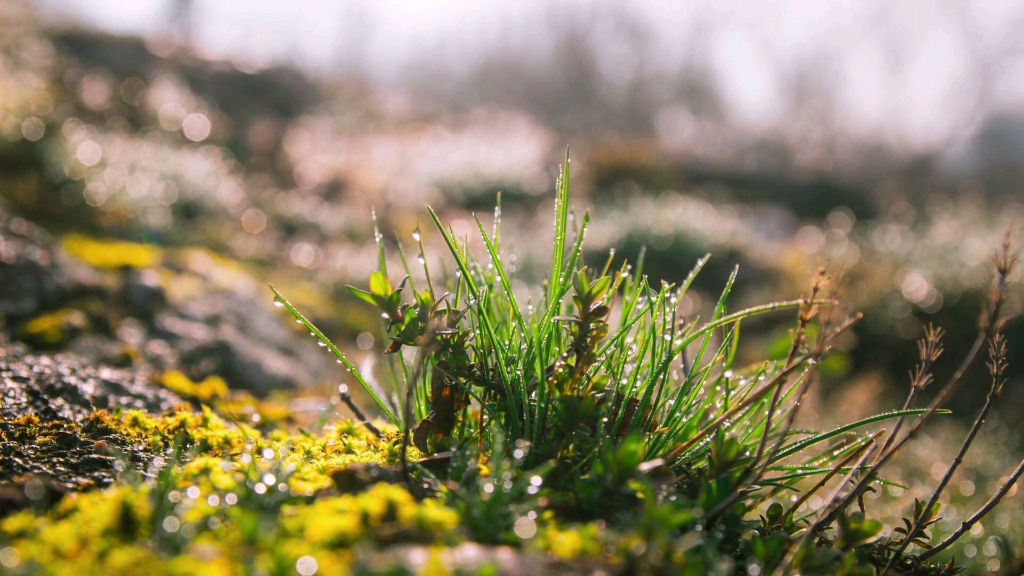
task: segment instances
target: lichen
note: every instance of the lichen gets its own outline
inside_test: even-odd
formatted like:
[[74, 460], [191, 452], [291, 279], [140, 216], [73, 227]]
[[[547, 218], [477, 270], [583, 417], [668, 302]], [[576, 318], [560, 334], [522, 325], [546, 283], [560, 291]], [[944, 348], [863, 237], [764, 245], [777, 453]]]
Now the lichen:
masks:
[[[430, 497], [412, 494], [403, 484], [374, 483], [346, 493], [334, 479], [336, 473], [357, 464], [397, 470], [401, 460], [402, 434], [397, 427], [378, 422], [382, 438], [357, 421], [341, 420], [315, 434], [278, 427], [265, 429], [225, 418], [207, 404], [195, 411], [186, 407], [162, 416], [133, 410], [112, 414], [98, 411], [80, 427], [103, 432], [110, 454], [132, 447], [136, 454], [149, 454], [148, 460], [125, 461], [114, 486], [68, 494], [50, 509], [26, 509], [0, 520], [0, 544], [8, 573], [50, 575], [150, 574], [154, 576], [195, 574], [295, 574], [298, 561], [315, 562], [318, 574], [378, 573], [364, 563], [367, 551], [402, 543], [426, 546], [430, 556], [418, 570], [423, 573], [448, 574], [443, 552], [471, 538], [458, 507], [452, 506], [447, 487]], [[539, 554], [560, 561], [613, 562], [607, 551], [624, 549], [601, 524], [562, 525], [550, 511], [535, 519], [539, 529], [521, 542], [524, 554]], [[38, 433], [42, 442], [51, 442], [42, 422], [33, 417], [16, 423], [27, 434]], [[415, 462], [424, 455], [410, 445], [408, 457]]]
[[153, 267], [160, 263], [162, 253], [160, 249], [151, 245], [121, 241], [93, 239], [79, 234], [72, 234], [63, 239], [63, 247], [70, 254], [90, 265], [97, 268], [114, 270], [124, 268], [144, 269]]
[[185, 398], [193, 399], [206, 403], [226, 398], [228, 394], [228, 387], [226, 382], [218, 376], [209, 376], [200, 383], [196, 383], [186, 375], [179, 371], [170, 371], [163, 374], [159, 380], [159, 384]]
[[64, 343], [71, 334], [87, 329], [89, 324], [87, 316], [80, 310], [72, 308], [61, 308], [61, 309], [36, 317], [25, 324], [19, 334], [20, 338], [40, 347], [50, 348]]
[[[435, 498], [418, 500], [402, 486], [379, 483], [358, 494], [337, 492], [330, 474], [355, 463], [394, 466], [399, 460], [401, 436], [396, 428], [383, 426], [384, 438], [379, 438], [360, 425], [344, 420], [316, 435], [275, 430], [266, 434], [246, 424], [227, 422], [207, 406], [199, 411], [182, 410], [160, 417], [133, 410], [122, 414], [97, 413], [90, 425], [114, 432], [128, 444], [137, 444], [160, 456], [153, 459], [144, 470], [125, 470], [121, 483], [109, 489], [70, 494], [42, 516], [29, 509], [0, 520], [0, 547], [17, 565], [6, 567], [16, 574], [133, 574], [252, 573], [294, 573], [295, 563], [307, 555], [315, 559], [323, 573], [347, 573], [355, 558], [350, 548], [362, 542], [385, 544], [390, 542], [455, 543], [460, 515]], [[36, 419], [18, 424], [23, 427], [42, 426]], [[409, 457], [422, 457], [413, 448]]]

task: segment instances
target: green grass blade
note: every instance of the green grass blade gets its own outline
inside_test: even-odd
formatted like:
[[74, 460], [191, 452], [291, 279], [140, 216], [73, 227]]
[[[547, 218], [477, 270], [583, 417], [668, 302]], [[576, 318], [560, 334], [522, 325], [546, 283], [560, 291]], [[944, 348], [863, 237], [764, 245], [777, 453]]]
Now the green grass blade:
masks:
[[314, 325], [306, 318], [272, 286], [270, 286], [276, 301], [281, 303], [296, 320], [302, 324], [326, 347], [332, 352], [335, 356], [353, 375], [356, 380], [371, 397], [392, 423], [401, 427], [400, 421], [384, 401], [369, 384], [357, 369], [337, 347]]
[[[873, 423], [909, 416], [924, 414], [929, 409], [923, 408], [890, 412], [872, 416], [834, 429], [797, 442], [781, 450], [771, 462], [777, 462], [817, 444]], [[938, 410], [935, 414], [951, 414], [950, 410]]]
[[512, 309], [513, 315], [516, 322], [524, 334], [528, 331], [510, 282], [499, 256], [495, 242], [493, 242], [484, 229], [478, 217], [476, 221], [481, 234], [494, 266], [494, 268], [507, 299]]

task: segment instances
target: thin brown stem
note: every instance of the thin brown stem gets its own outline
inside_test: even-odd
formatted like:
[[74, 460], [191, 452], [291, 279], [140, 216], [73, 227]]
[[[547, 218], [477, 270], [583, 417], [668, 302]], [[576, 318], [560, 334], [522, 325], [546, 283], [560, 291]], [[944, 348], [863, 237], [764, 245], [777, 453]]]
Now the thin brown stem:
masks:
[[885, 466], [900, 449], [916, 437], [939, 408], [945, 404], [959, 386], [963, 376], [972, 365], [984, 339], [984, 334], [980, 334], [968, 355], [957, 371], [947, 384], [939, 398], [933, 402], [913, 427], [902, 440], [892, 445], [886, 453], [880, 455], [873, 465], [871, 471], [860, 480], [853, 491], [832, 510], [827, 519], [831, 520], [839, 510], [844, 509], [860, 495], [871, 483], [875, 481], [881, 468]]
[[[942, 338], [944, 334], [943, 330], [930, 324], [925, 330], [924, 336], [918, 340], [919, 364], [911, 374], [911, 386], [903, 406], [901, 410], [907, 410], [912, 407], [921, 391], [934, 381], [931, 371], [932, 364], [943, 354]], [[880, 452], [884, 455], [896, 439], [906, 420], [906, 415], [898, 419], [891, 434]]]
[[865, 450], [848, 474], [844, 476], [828, 499], [824, 503], [814, 521], [808, 526], [799, 542], [787, 552], [784, 561], [780, 563], [781, 573], [778, 568], [774, 573], [779, 574], [790, 574], [793, 563], [797, 554], [831, 518], [832, 513], [824, 513], [830, 509], [842, 490], [861, 469], [874, 453], [875, 445]]
[[[803, 354], [782, 369], [778, 374], [756, 391], [747, 396], [744, 400], [722, 414], [688, 440], [678, 444], [665, 456], [666, 462], [672, 462], [686, 451], [697, 444], [737, 414], [763, 399], [770, 392], [785, 382], [789, 375], [809, 360], [817, 360], [821, 358], [813, 354]], [[840, 335], [848, 330], [861, 319], [863, 315], [857, 314], [835, 329], [829, 337], [830, 342]]]
[[384, 434], [372, 424], [366, 416], [355, 403], [346, 390], [339, 390], [340, 398], [353, 413], [360, 423], [365, 427], [379, 439], [384, 439]]
[[965, 521], [961, 525], [955, 532], [934, 547], [921, 554], [921, 560], [926, 560], [943, 551], [969, 531], [973, 526], [996, 507], [1007, 494], [1024, 472], [1024, 461], [1022, 461], [1008, 478], [985, 504], [973, 515]]
[[[817, 315], [818, 309], [814, 303], [824, 281], [825, 269], [822, 265], [818, 270], [812, 283], [810, 296], [802, 302], [798, 312], [798, 325], [794, 335], [793, 342], [786, 361], [787, 366], [793, 361], [805, 343], [807, 327]], [[755, 456], [742, 476], [747, 477], [760, 463], [766, 449], [770, 434], [773, 417], [779, 402], [784, 385], [780, 385], [774, 390], [770, 399], [763, 431]]]
[[865, 450], [874, 445], [878, 437], [884, 434], [885, 430], [883, 429], [872, 436], [863, 444], [852, 452], [838, 464], [824, 477], [790, 506], [786, 513], [787, 516], [792, 514], [815, 493], [826, 485], [829, 480], [830, 480], [851, 462], [859, 456]]
[[1003, 375], [1005, 368], [1005, 341], [1000, 334], [996, 333], [990, 341], [990, 361], [989, 365], [992, 378], [992, 382], [985, 403], [976, 418], [958, 453], [931, 496], [922, 513], [916, 521], [899, 548], [891, 558], [882, 572], [883, 576], [895, 565], [917, 535], [923, 531], [924, 525], [931, 516], [931, 513], [952, 477], [962, 464], [967, 453], [971, 447], [986, 419], [996, 399], [1001, 396], [1004, 382]]
[[1012, 231], [1008, 231], [1001, 247], [996, 253], [994, 260], [996, 273], [990, 297], [991, 306], [987, 312], [983, 313], [980, 324], [981, 329], [970, 350], [956, 371], [947, 382], [938, 396], [903, 439], [891, 446], [888, 451], [881, 454], [868, 473], [839, 505], [831, 511], [828, 520], [832, 519], [838, 511], [844, 509], [866, 489], [868, 485], [876, 479], [881, 468], [904, 446], [914, 439], [940, 408], [945, 405], [959, 388], [965, 375], [973, 365], [983, 344], [997, 332], [1001, 323], [1000, 314], [1006, 299], [1006, 290], [1010, 273], [1016, 265], [1017, 257], [1010, 254]]

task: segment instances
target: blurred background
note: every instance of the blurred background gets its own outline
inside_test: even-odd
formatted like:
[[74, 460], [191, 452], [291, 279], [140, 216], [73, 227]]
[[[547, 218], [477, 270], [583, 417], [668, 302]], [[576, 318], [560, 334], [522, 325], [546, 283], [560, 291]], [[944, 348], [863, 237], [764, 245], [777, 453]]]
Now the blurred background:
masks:
[[[0, 309], [8, 334], [38, 348], [69, 349], [103, 361], [181, 369], [197, 380], [214, 374], [261, 397], [296, 388], [310, 393], [303, 407], [322, 410], [339, 378], [335, 364], [270, 307], [269, 280], [371, 369], [382, 348], [377, 317], [348, 297], [344, 284], [363, 285], [377, 263], [372, 207], [386, 244], [398, 263], [397, 244], [415, 255], [413, 235], [422, 224], [429, 264], [443, 270], [439, 238], [428, 229], [424, 204], [432, 204], [459, 233], [473, 235], [475, 212], [489, 225], [497, 191], [502, 191], [504, 238], [524, 291], [541, 279], [548, 254], [554, 177], [567, 145], [572, 149], [574, 207], [592, 212], [588, 259], [602, 263], [610, 251], [632, 261], [645, 246], [646, 271], [654, 280], [680, 281], [705, 252], [714, 255], [683, 307], [705, 318], [734, 265], [740, 264], [734, 308], [802, 295], [819, 263], [844, 271], [845, 299], [867, 318], [829, 361], [809, 424], [828, 425], [838, 405], [845, 420], [901, 405], [923, 326], [932, 321], [948, 331], [938, 379], [951, 372], [973, 340], [991, 276], [990, 255], [1008, 230], [1024, 221], [1024, 3], [1004, 0], [914, 1], [656, 3], [578, 0], [525, 2], [252, 0], [243, 5], [226, 0], [0, 0], [0, 192], [4, 214], [0, 256], [20, 278], [0, 290]], [[1024, 340], [1024, 326], [1008, 325], [1013, 379], [985, 434], [992, 447], [950, 497], [951, 527], [1020, 457], [1018, 430], [1024, 422], [1023, 363], [1012, 361]], [[923, 442], [920, 457], [929, 463], [958, 447], [958, 429], [982, 402], [989, 383], [980, 367], [967, 384], [956, 413]], [[785, 352], [789, 325], [768, 320], [746, 327], [749, 360]], [[994, 571], [1005, 548], [982, 532], [963, 554]], [[944, 468], [905, 470], [909, 490], [923, 490]], [[1010, 507], [992, 520], [999, 532], [1010, 534]], [[1014, 289], [1006, 306], [1012, 315], [1022, 311], [1021, 293]]]

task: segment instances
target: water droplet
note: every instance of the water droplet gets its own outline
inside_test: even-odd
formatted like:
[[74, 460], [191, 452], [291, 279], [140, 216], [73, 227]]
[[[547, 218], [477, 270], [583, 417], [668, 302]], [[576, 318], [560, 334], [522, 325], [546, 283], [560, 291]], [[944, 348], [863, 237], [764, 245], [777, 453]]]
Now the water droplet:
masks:
[[416, 228], [413, 232], [412, 236], [414, 240], [419, 241], [420, 241], [421, 237], [420, 232], [418, 228]]
[[324, 342], [320, 341], [318, 341], [318, 345], [321, 347], [326, 347], [326, 344]]
[[301, 324], [302, 324], [302, 321], [298, 319], [296, 319], [296, 323]]
[[277, 307], [283, 307], [284, 305], [284, 303], [282, 301], [278, 300], [274, 300], [274, 305]]

